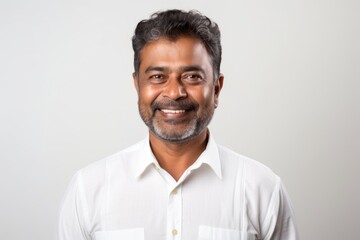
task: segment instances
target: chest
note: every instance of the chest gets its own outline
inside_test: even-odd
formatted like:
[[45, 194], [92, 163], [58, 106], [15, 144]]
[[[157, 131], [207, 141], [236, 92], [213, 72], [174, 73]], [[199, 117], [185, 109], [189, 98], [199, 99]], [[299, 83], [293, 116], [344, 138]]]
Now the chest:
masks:
[[96, 240], [112, 239], [153, 240], [194, 240], [198, 239], [209, 240], [255, 239], [255, 235], [244, 233], [243, 217], [246, 213], [243, 208], [244, 193], [240, 182], [223, 180], [213, 176], [205, 177], [198, 174], [188, 178], [179, 185], [168, 184], [160, 177], [154, 177], [141, 181], [126, 184], [120, 182], [109, 187], [103, 199], [100, 213], [94, 219], [93, 231]]

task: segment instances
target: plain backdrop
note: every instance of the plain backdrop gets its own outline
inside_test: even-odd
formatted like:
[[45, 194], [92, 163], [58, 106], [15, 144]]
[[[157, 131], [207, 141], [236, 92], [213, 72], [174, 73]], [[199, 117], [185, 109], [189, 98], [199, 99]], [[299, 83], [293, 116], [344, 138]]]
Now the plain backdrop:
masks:
[[224, 87], [220, 97], [220, 103], [210, 127], [217, 142], [267, 165], [283, 179], [294, 205], [301, 238], [305, 240], [318, 240], [359, 239], [360, 217], [360, 90], [360, 2], [348, 0], [226, 0], [219, 1], [193, 0], [135, 0], [131, 1], [53, 0], [0, 0], [0, 226], [1, 240], [48, 240], [54, 237], [59, 204], [71, 178], [77, 170], [93, 162], [118, 151], [144, 138], [147, 130], [137, 113], [137, 97], [132, 83], [133, 61], [131, 39], [136, 23], [158, 10], [172, 8], [197, 9], [217, 22], [222, 30]]

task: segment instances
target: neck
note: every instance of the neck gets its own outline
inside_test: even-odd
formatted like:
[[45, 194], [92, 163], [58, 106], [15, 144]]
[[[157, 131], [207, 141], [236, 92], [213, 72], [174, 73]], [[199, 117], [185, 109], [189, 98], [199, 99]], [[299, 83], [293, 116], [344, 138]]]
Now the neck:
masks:
[[192, 165], [205, 149], [207, 144], [207, 128], [196, 137], [184, 142], [171, 142], [161, 139], [157, 136], [150, 132], [150, 142], [151, 148], [160, 166], [165, 170], [177, 181], [182, 175], [188, 167]]

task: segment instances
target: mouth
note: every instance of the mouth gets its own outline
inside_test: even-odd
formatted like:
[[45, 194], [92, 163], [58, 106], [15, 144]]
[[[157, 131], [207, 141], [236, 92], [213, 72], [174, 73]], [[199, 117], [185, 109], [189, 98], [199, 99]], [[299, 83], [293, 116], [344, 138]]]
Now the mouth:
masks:
[[171, 100], [165, 100], [162, 102], [155, 102], [151, 105], [154, 115], [159, 114], [158, 117], [163, 120], [167, 122], [169, 121], [173, 123], [176, 119], [176, 122], [180, 122], [187, 121], [195, 117], [194, 114], [196, 113], [198, 106], [197, 104], [188, 100], [175, 101]]
[[179, 114], [187, 112], [185, 111], [187, 110], [181, 109], [177, 110], [171, 109], [159, 109], [160, 111], [168, 114]]
[[177, 124], [185, 122], [194, 117], [192, 113], [191, 109], [176, 109], [164, 108], [160, 108], [158, 109], [157, 109], [160, 115], [158, 116], [164, 121], [173, 124]]

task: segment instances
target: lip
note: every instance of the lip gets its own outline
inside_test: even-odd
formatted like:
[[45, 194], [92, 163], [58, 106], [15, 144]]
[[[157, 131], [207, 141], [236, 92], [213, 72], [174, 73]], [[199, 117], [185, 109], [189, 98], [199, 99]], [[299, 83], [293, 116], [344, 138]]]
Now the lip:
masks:
[[184, 113], [187, 111], [184, 109], [160, 109], [160, 111], [168, 114], [177, 114]]
[[158, 109], [158, 111], [161, 117], [165, 119], [163, 120], [184, 120], [190, 116], [192, 111], [191, 110], [181, 109], [163, 108], [165, 109]]

